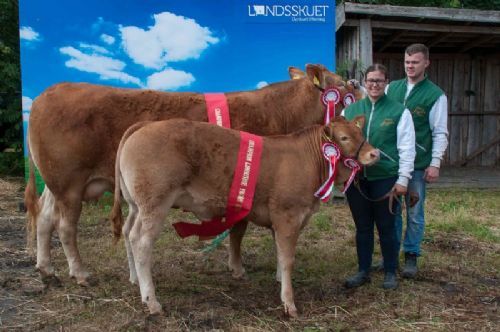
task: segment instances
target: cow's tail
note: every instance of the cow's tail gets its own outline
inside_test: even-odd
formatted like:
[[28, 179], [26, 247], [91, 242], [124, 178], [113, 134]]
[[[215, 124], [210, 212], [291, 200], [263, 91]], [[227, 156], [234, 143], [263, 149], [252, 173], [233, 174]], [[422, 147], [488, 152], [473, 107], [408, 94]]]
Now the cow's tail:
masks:
[[114, 201], [112, 210], [110, 218], [112, 230], [114, 237], [114, 243], [116, 244], [119, 240], [121, 236], [122, 232], [123, 222], [123, 217], [121, 209], [121, 187], [120, 189], [121, 172], [119, 164], [121, 153], [123, 146], [126, 141], [133, 133], [152, 121], [142, 121], [144, 122], [139, 122], [131, 126], [127, 129], [123, 135], [118, 148], [116, 157], [115, 166], [115, 180]]
[[27, 185], [25, 190], [24, 197], [24, 202], [27, 212], [27, 225], [26, 229], [27, 235], [27, 247], [30, 252], [34, 251], [33, 250], [36, 231], [36, 223], [39, 213], [39, 197], [38, 197], [35, 179], [35, 166], [28, 145], [29, 167], [29, 177]]

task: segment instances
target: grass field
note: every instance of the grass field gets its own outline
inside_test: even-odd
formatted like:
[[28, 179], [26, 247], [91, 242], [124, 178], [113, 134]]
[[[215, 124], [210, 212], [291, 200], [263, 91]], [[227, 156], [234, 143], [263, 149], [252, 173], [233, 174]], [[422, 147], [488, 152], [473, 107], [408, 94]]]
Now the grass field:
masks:
[[[371, 283], [356, 290], [347, 290], [342, 287], [344, 278], [356, 270], [354, 227], [348, 207], [342, 201], [323, 206], [304, 230], [299, 241], [293, 278], [295, 300], [301, 317], [293, 321], [283, 316], [279, 295], [279, 287], [274, 278], [276, 261], [271, 234], [268, 230], [251, 225], [243, 242], [243, 255], [247, 276], [245, 280], [233, 280], [227, 269], [226, 239], [221, 247], [208, 254], [200, 253], [205, 243], [179, 239], [168, 225], [155, 245], [153, 274], [158, 298], [166, 313], [159, 317], [148, 318], [140, 301], [139, 288], [128, 283], [128, 270], [123, 241], [114, 247], [108, 222], [109, 200], [86, 205], [79, 227], [79, 242], [83, 259], [93, 275], [94, 285], [85, 289], [69, 279], [65, 258], [57, 236], [53, 241], [53, 258], [63, 286], [44, 287], [34, 269], [34, 261], [25, 250], [24, 215], [17, 211], [16, 203], [22, 195], [20, 179], [1, 180], [0, 201], [0, 330], [88, 331], [193, 330], [256, 331], [287, 330], [308, 331], [352, 330], [385, 331], [407, 330], [444, 331], [498, 331], [500, 324], [500, 190], [430, 190], [427, 200], [427, 225], [422, 257], [419, 262], [420, 272], [417, 280], [400, 280], [400, 287], [394, 291], [385, 291], [380, 286], [383, 277], [381, 273], [374, 274]], [[177, 211], [171, 214], [172, 221], [186, 217]]]

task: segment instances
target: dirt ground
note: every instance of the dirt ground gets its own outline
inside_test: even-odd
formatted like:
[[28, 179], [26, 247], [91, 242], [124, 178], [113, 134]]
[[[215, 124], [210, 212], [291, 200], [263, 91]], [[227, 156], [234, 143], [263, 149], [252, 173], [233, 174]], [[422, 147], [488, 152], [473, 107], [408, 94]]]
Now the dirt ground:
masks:
[[495, 243], [476, 241], [473, 237], [433, 231], [426, 241], [426, 248], [434, 254], [427, 256], [416, 281], [402, 281], [398, 290], [390, 292], [381, 290], [382, 275], [374, 275], [372, 283], [357, 290], [347, 290], [342, 287], [343, 279], [355, 270], [353, 229], [347, 207], [343, 203], [325, 208], [301, 236], [294, 275], [295, 299], [301, 316], [297, 321], [283, 317], [279, 296], [279, 286], [274, 280], [275, 262], [272, 240], [267, 231], [251, 226], [244, 242], [244, 262], [248, 277], [243, 280], [233, 280], [226, 269], [226, 253], [223, 246], [207, 257], [200, 253], [201, 243], [176, 239], [172, 232], [163, 235], [156, 244], [154, 277], [158, 296], [166, 312], [160, 317], [148, 317], [140, 301], [138, 287], [130, 286], [123, 243], [116, 247], [111, 244], [111, 233], [106, 219], [106, 206], [86, 206], [79, 228], [79, 242], [83, 258], [94, 277], [94, 286], [86, 288], [78, 286], [67, 275], [67, 265], [57, 236], [52, 241], [54, 263], [62, 285], [44, 285], [34, 268], [36, 260], [26, 251], [25, 216], [18, 205], [23, 195], [23, 179], [0, 179], [0, 330], [39, 331], [252, 331], [288, 330], [305, 331], [357, 330], [372, 331], [422, 330], [427, 331], [500, 331], [500, 275], [499, 269], [500, 246]]

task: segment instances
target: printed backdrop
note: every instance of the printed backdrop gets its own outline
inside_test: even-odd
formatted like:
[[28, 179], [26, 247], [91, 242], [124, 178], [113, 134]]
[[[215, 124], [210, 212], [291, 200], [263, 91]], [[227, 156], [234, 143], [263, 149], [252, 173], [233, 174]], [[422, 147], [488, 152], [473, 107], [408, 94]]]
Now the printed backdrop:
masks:
[[335, 0], [260, 0], [256, 1], [240, 0], [106, 0], [65, 0], [20, 0], [20, 21], [23, 118], [25, 132], [32, 102], [43, 90], [56, 83], [64, 81], [85, 82], [131, 88], [171, 91], [224, 92], [258, 89], [270, 83], [289, 79], [287, 69], [291, 65], [303, 68], [308, 63], [321, 63], [334, 71], [335, 41]]

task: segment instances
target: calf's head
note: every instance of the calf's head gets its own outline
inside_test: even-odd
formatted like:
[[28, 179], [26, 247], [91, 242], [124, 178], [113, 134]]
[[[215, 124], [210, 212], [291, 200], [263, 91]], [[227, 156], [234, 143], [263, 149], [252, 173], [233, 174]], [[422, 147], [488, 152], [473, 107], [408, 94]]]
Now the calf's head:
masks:
[[374, 164], [379, 158], [379, 150], [370, 145], [366, 140], [361, 129], [365, 126], [365, 116], [358, 116], [351, 121], [347, 121], [344, 117], [340, 116], [334, 119], [330, 126], [325, 127], [325, 134], [337, 143], [343, 156], [356, 159], [361, 165], [366, 166]]

